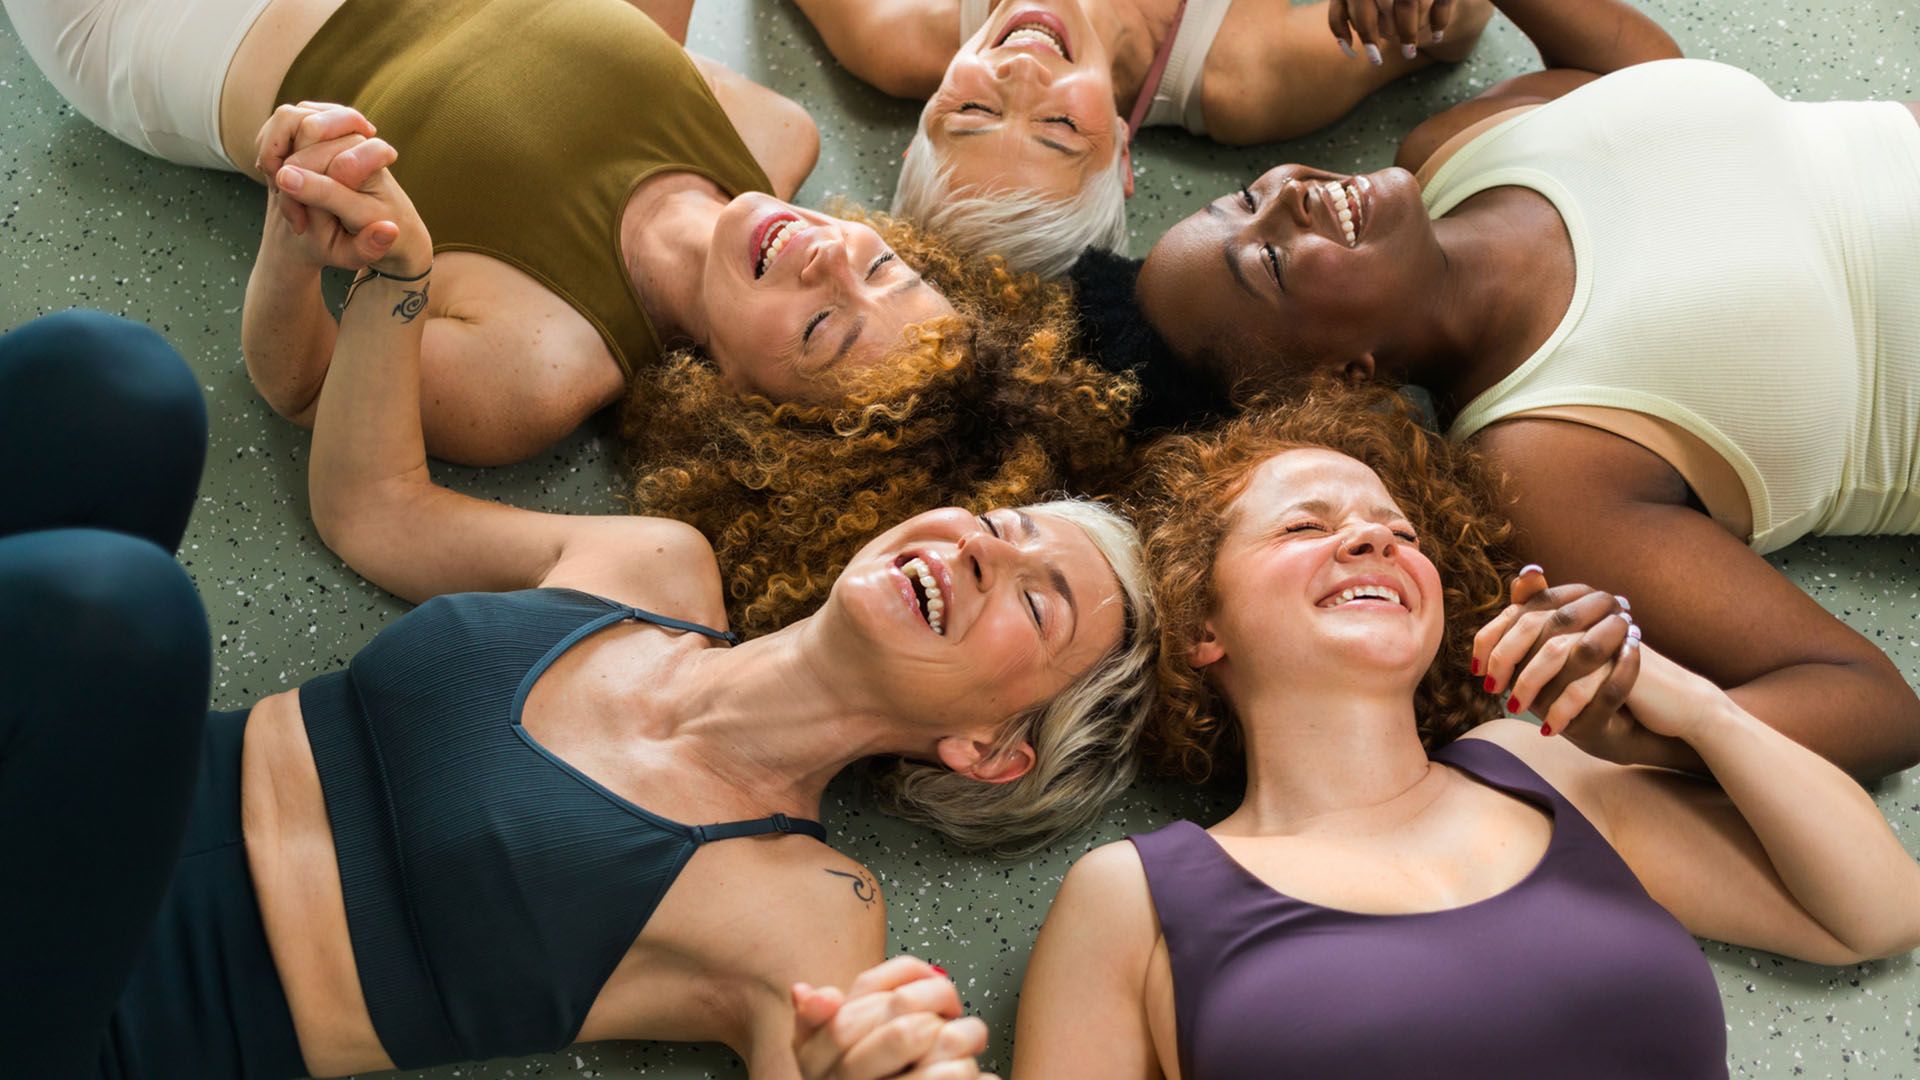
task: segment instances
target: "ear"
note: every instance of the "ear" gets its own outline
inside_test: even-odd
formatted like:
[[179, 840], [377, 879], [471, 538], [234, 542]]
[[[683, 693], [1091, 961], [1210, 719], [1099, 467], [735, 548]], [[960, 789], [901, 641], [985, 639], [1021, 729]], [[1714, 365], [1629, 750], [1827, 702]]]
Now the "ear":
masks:
[[1130, 141], [1131, 133], [1126, 122], [1123, 120], [1119, 122], [1117, 131], [1123, 176], [1123, 191], [1125, 196], [1130, 198], [1134, 195], [1135, 180], [1131, 162]]
[[991, 743], [958, 736], [941, 738], [935, 749], [940, 762], [953, 772], [984, 783], [999, 784], [1017, 780], [1032, 768], [1036, 756], [1031, 744], [1024, 739], [1011, 747], [995, 752]]
[[1198, 637], [1187, 652], [1187, 659], [1190, 665], [1196, 669], [1208, 667], [1224, 658], [1226, 654], [1224, 643], [1219, 640], [1210, 621], [1203, 624]]
[[1366, 353], [1341, 365], [1341, 376], [1345, 382], [1354, 385], [1372, 381], [1375, 371], [1375, 359], [1372, 353]]

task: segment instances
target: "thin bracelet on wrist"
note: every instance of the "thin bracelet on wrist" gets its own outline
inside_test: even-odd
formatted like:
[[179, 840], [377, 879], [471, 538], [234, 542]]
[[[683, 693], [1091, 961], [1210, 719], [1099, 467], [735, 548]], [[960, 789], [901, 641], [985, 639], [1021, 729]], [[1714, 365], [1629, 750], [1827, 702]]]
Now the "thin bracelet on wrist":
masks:
[[369, 266], [363, 269], [350, 284], [343, 305], [350, 304], [356, 291], [365, 283], [377, 277], [403, 284], [419, 283], [430, 275], [435, 265], [431, 260], [428, 267], [419, 274], [411, 276], [403, 276], [386, 273]]

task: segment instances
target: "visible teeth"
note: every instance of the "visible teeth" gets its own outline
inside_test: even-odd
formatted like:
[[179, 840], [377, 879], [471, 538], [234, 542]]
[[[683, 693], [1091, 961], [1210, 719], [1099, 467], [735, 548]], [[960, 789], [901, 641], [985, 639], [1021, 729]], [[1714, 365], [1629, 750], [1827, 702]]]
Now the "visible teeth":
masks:
[[795, 219], [788, 219], [771, 229], [765, 241], [757, 272], [763, 276], [779, 252], [784, 246], [792, 232], [801, 223]]
[[918, 582], [925, 596], [925, 613], [932, 629], [938, 634], [944, 635], [944, 611], [946, 606], [943, 594], [938, 582], [927, 563], [919, 557], [914, 557], [899, 566], [901, 571]]
[[1357, 208], [1357, 199], [1346, 185], [1337, 182], [1327, 183], [1324, 190], [1330, 206], [1334, 207], [1337, 220], [1349, 245], [1354, 246], [1357, 242], [1357, 235], [1354, 224]]
[[1385, 586], [1366, 585], [1342, 590], [1330, 606], [1337, 606], [1356, 599], [1383, 599], [1398, 604], [1402, 604], [1401, 598], [1397, 591]]
[[1009, 45], [1022, 41], [1036, 41], [1065, 56], [1064, 43], [1054, 34], [1043, 26], [1038, 24], [1026, 24], [1008, 34], [1003, 40], [1003, 44]]

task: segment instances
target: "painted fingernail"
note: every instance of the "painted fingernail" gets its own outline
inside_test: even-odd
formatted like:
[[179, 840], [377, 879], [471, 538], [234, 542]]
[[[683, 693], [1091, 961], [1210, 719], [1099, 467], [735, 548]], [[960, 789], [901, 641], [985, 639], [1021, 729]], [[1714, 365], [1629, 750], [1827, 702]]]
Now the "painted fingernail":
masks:
[[1543, 737], [1552, 735], [1552, 732], [1544, 721], [1539, 729], [1539, 732]]
[[1433, 30], [1431, 37], [1432, 44], [1437, 44], [1441, 43], [1444, 37], [1444, 30]]
[[1641, 646], [1641, 639], [1636, 635], [1630, 635], [1623, 645], [1623, 648], [1627, 650], [1638, 650]]
[[1345, 55], [1350, 59], [1358, 59], [1358, 55], [1349, 42], [1344, 39], [1336, 39], [1337, 43]]
[[1519, 576], [1525, 576], [1529, 574], [1537, 574], [1544, 575], [1544, 570], [1540, 565], [1529, 563], [1521, 568], [1519, 572]]
[[1402, 44], [1402, 53], [1403, 57], [1410, 60], [1415, 58], [1417, 54], [1417, 46], [1411, 43]]
[[1630, 640], [1638, 641], [1642, 635], [1641, 628], [1637, 625], [1630, 625], [1627, 633]]
[[1481, 672], [1481, 664], [1476, 656], [1471, 659], [1471, 673], [1478, 676]]
[[1519, 702], [1516, 696], [1510, 696], [1506, 703], [1506, 709], [1508, 712], [1516, 715], [1520, 713]]
[[930, 962], [929, 967], [935, 972], [944, 977], [948, 975], [948, 972], [942, 967], [936, 964], [931, 964]]
[[1623, 610], [1631, 611], [1631, 604], [1628, 598], [1623, 595], [1616, 594], [1616, 601]]
[[1484, 680], [1484, 688], [1486, 692], [1490, 693], [1494, 692], [1496, 684], [1495, 679], [1489, 674]]
[[1370, 62], [1375, 65], [1379, 65], [1383, 63], [1382, 56], [1377, 46], [1372, 43], [1365, 44], [1365, 51]]

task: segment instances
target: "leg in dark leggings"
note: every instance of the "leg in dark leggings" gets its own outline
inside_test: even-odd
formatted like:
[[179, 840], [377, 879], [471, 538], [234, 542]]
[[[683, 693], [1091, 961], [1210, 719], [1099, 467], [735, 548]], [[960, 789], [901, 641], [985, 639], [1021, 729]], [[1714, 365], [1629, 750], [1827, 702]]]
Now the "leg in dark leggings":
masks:
[[171, 552], [177, 550], [193, 505], [206, 449], [206, 411], [193, 373], [159, 334], [144, 325], [93, 311], [73, 310], [37, 319], [0, 337], [0, 536], [40, 529], [90, 526], [143, 537]]
[[0, 1036], [12, 1075], [68, 1077], [92, 1073], [107, 1018], [145, 939], [173, 869], [193, 787], [210, 680], [210, 649], [204, 612], [190, 579], [172, 557], [193, 501], [205, 443], [204, 410], [190, 372], [155, 334], [104, 316], [72, 313], [38, 321], [0, 339], [0, 534], [0, 582], [0, 850], [7, 859], [0, 896]]

